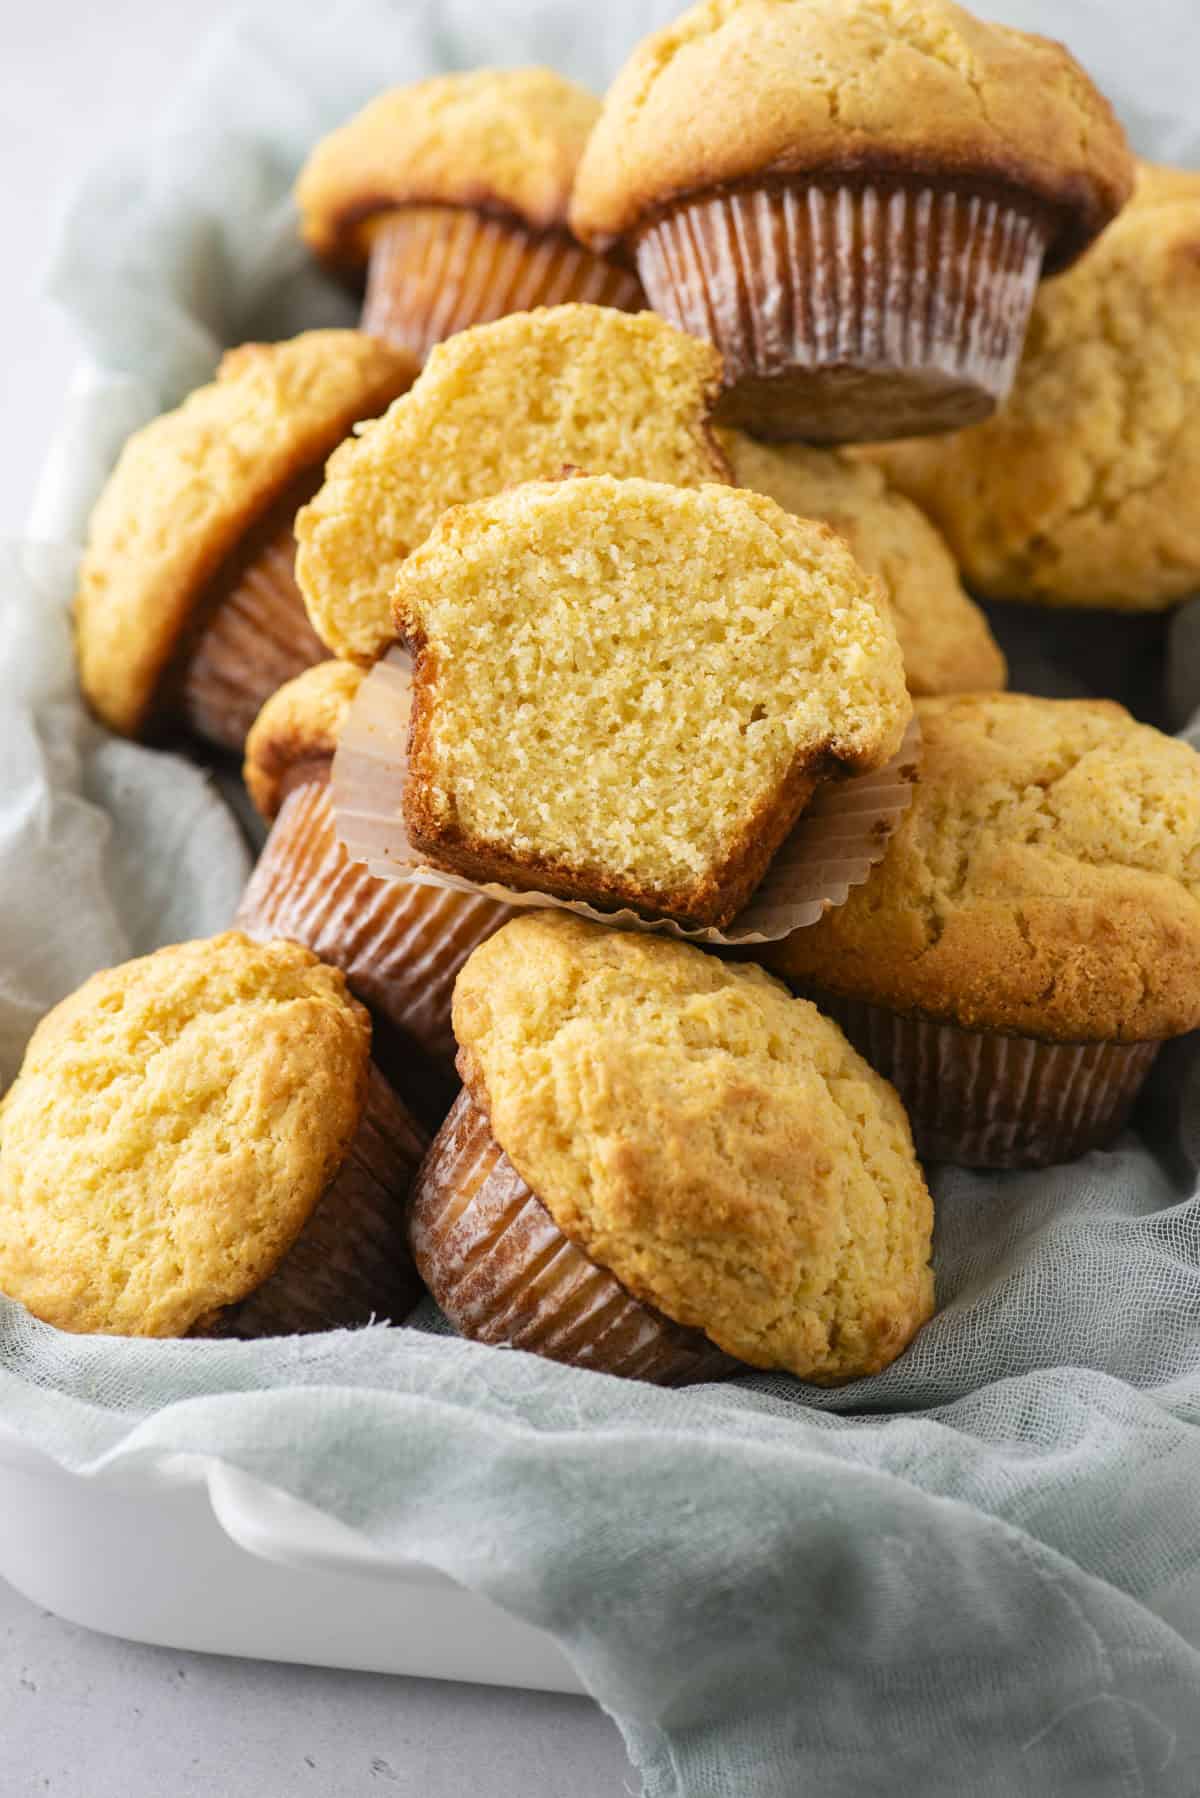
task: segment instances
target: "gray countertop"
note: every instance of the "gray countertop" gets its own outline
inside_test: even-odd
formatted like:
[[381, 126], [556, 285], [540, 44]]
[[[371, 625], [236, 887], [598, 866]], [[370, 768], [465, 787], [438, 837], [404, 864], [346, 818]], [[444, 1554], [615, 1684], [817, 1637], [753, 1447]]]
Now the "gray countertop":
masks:
[[244, 1661], [125, 1643], [88, 1632], [35, 1608], [0, 1580], [0, 1791], [7, 1798], [49, 1794], [54, 1798], [350, 1798], [460, 1798], [476, 1792], [494, 1798], [617, 1798], [635, 1787], [617, 1732], [597, 1708], [578, 1698]]
[[[476, 1791], [493, 1798], [618, 1798], [634, 1784], [616, 1729], [598, 1710], [579, 1699], [183, 1654], [96, 1636], [38, 1610], [0, 1581], [0, 1793], [6, 1798], [48, 1793], [61, 1798], [313, 1798], [460, 1797]], [[97, 147], [127, 139], [228, 5], [228, 0], [108, 0], [100, 7], [83, 0], [0, 1], [0, 189], [6, 197], [5, 279], [0, 284], [0, 536], [20, 534], [76, 355], [69, 330], [38, 292], [56, 194]]]

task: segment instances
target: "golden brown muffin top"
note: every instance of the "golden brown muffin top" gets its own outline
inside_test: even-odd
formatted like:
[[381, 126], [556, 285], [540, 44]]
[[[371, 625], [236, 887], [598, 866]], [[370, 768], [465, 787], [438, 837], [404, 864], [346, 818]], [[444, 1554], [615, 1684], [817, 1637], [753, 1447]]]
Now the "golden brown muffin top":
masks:
[[1013, 390], [1003, 407], [984, 424], [951, 434], [864, 451], [939, 524], [972, 587], [988, 596], [1060, 606], [1159, 611], [1200, 590], [1200, 243], [1200, 173], [1143, 166], [1134, 200], [1072, 271], [1039, 289]]
[[348, 994], [343, 975], [294, 943], [256, 944], [236, 932], [177, 945], [94, 976], [46, 1016], [32, 1036], [21, 1070], [0, 1107], [0, 1288], [43, 1320], [69, 1331], [162, 1337], [186, 1335], [256, 1289], [280, 1263], [339, 1169], [355, 1136], [366, 1098], [371, 1032], [367, 1011]]
[[913, 801], [870, 880], [815, 926], [763, 951], [763, 960], [788, 977], [904, 1012], [913, 1011], [969, 1027], [1019, 1033], [1053, 1041], [1135, 1041], [1169, 1037], [1200, 1025], [1200, 758], [1190, 747], [1137, 723], [1115, 703], [1053, 700], [998, 694], [918, 701], [925, 753]]
[[544, 66], [441, 75], [382, 94], [314, 148], [295, 188], [305, 239], [320, 256], [351, 265], [366, 259], [371, 215], [402, 204], [446, 204], [517, 216], [533, 230], [564, 229], [568, 201], [578, 161], [600, 110], [596, 97]]
[[949, 0], [704, 0], [638, 46], [611, 88], [580, 165], [570, 215], [575, 233], [598, 248], [636, 229], [659, 209], [679, 199], [724, 186], [780, 176], [912, 177], [997, 184], [1041, 200], [1053, 217], [1047, 267], [1060, 267], [1077, 255], [1123, 204], [1132, 182], [1131, 156], [1111, 109], [1067, 51], [1057, 43], [979, 20]]
[[754, 966], [732, 966], [689, 946], [600, 928], [562, 914], [536, 913], [511, 922], [472, 954], [457, 979], [453, 1013], [463, 1078], [506, 1154], [566, 1235], [635, 1295], [752, 1366], [786, 1368], [803, 1378], [829, 1384], [877, 1371], [893, 1360], [932, 1312], [931, 1205], [898, 1096], [850, 1047], [836, 1026]]
[[566, 468], [660, 480], [688, 486], [729, 478], [727, 465], [708, 429], [708, 413], [720, 384], [720, 354], [649, 312], [633, 315], [583, 303], [519, 313], [464, 331], [435, 348], [410, 394], [330, 458], [324, 486], [297, 517], [297, 575], [315, 631], [335, 654], [364, 662], [375, 660], [394, 638], [389, 594], [402, 563], [450, 506], [483, 498], [519, 482], [560, 476]]
[[419, 367], [411, 355], [356, 331], [320, 329], [277, 344], [246, 344], [223, 357], [215, 381], [194, 391], [179, 408], [156, 419], [129, 438], [91, 517], [76, 599], [76, 628], [82, 687], [96, 713], [115, 731], [135, 735], [149, 722], [162, 678], [213, 577], [252, 526], [298, 477], [317, 466], [358, 420], [375, 414], [410, 385]]
[[465, 858], [508, 860], [515, 868], [475, 876], [705, 924], [723, 924], [747, 900], [738, 883], [765, 841], [768, 861], [819, 779], [882, 766], [896, 752], [911, 714], [899, 647], [875, 586], [836, 535], [820, 524], [791, 518], [768, 498], [720, 484], [691, 489], [637, 479], [581, 476], [529, 484], [445, 513], [427, 540], [401, 567], [394, 592], [397, 628], [415, 650], [411, 747], [404, 815], [412, 838], [436, 865], [470, 873]]
[[340, 732], [364, 676], [364, 670], [351, 663], [330, 660], [311, 667], [278, 689], [263, 705], [247, 737], [243, 774], [246, 787], [259, 813], [270, 822], [282, 804], [284, 780], [297, 763], [331, 760], [336, 750]]
[[860, 566], [878, 580], [888, 600], [903, 654], [908, 687], [915, 696], [1001, 689], [1007, 682], [1007, 665], [984, 616], [962, 588], [954, 560], [936, 528], [919, 508], [889, 485], [880, 470], [839, 452], [796, 444], [769, 446], [733, 430], [717, 433], [739, 485], [770, 496], [790, 514], [822, 520], [845, 539]]

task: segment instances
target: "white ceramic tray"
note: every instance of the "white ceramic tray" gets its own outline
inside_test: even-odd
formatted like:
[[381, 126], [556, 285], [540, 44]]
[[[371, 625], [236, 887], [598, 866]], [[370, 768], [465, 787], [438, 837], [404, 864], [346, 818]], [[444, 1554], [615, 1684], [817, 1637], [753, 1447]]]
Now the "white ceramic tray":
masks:
[[[365, 1540], [339, 1522], [215, 1460], [178, 1456], [129, 1470], [79, 1478], [32, 1450], [0, 1418], [0, 1575], [43, 1609], [101, 1632], [159, 1645], [320, 1665], [569, 1692], [582, 1691], [572, 1669], [549, 1637], [475, 1596], [430, 1567], [382, 1560]], [[63, 425], [43, 471], [30, 520], [31, 536], [72, 540], [119, 442], [146, 414], [134, 381], [100, 382], [85, 372], [73, 384]], [[96, 442], [102, 420], [110, 442], [81, 460], [79, 441]]]
[[347, 1526], [215, 1460], [179, 1455], [146, 1467], [90, 1477], [73, 1476], [31, 1449], [0, 1422], [0, 1575], [41, 1608], [102, 1633], [178, 1648], [355, 1669], [577, 1693], [583, 1688], [553, 1641], [427, 1567], [386, 1562]]

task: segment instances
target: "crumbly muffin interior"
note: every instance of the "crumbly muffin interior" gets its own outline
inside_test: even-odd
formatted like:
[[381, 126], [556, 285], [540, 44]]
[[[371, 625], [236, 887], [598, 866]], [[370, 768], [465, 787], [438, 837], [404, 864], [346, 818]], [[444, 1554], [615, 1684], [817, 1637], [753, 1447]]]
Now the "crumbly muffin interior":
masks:
[[707, 427], [707, 413], [720, 381], [718, 352], [648, 314], [630, 315], [591, 305], [574, 304], [520, 314], [461, 333], [436, 348], [407, 402], [342, 446], [328, 463], [325, 485], [297, 521], [299, 580], [318, 634], [336, 654], [371, 661], [393, 636], [388, 595], [397, 570], [448, 507], [492, 495], [519, 482], [558, 477], [568, 468], [689, 485], [727, 478], [728, 468]]
[[694, 886], [735, 852], [799, 766], [818, 773], [878, 765], [896, 749], [909, 713], [899, 648], [874, 586], [828, 529], [790, 518], [769, 500], [715, 485], [696, 491], [605, 477], [536, 484], [453, 514], [402, 571], [396, 590], [398, 620], [428, 645], [417, 687], [426, 689], [428, 734], [413, 764], [434, 819], [459, 836], [505, 845], [512, 854], [602, 869], [661, 892]]

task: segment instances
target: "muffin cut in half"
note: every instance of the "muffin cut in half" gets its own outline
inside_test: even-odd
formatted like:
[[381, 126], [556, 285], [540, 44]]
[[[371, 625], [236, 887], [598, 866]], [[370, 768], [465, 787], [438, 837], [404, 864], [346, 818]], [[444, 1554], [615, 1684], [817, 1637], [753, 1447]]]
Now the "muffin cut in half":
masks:
[[1117, 212], [1131, 190], [1132, 157], [1112, 110], [1061, 44], [977, 19], [952, 0], [702, 0], [638, 46], [610, 89], [577, 173], [570, 214], [573, 229], [597, 251], [632, 250], [651, 306], [718, 345], [725, 359], [724, 416], [760, 435], [832, 443], [944, 430], [987, 415], [1010, 386], [1037, 280], [1066, 266]]
[[146, 736], [181, 729], [239, 754], [262, 701], [283, 682], [323, 657], [294, 578], [296, 508], [319, 486], [324, 459], [357, 422], [379, 412], [410, 385], [418, 369], [411, 356], [358, 332], [326, 329], [272, 345], [246, 344], [223, 357], [216, 379], [130, 437], [91, 516], [76, 600], [77, 647], [84, 694], [103, 723], [127, 736]]
[[436, 350], [406, 400], [340, 448], [329, 461], [324, 484], [297, 519], [297, 574], [313, 626], [327, 647], [339, 656], [369, 663], [394, 639], [389, 593], [398, 570], [448, 507], [489, 496], [520, 482], [559, 477], [566, 468], [694, 486], [729, 479], [729, 469], [707, 426], [720, 381], [720, 358], [712, 348], [647, 313], [632, 316], [592, 305], [568, 305], [524, 313], [463, 333]]
[[925, 753], [914, 797], [870, 882], [818, 923], [764, 949], [762, 958], [837, 1019], [860, 1051], [896, 1085], [909, 1110], [919, 1151], [929, 1158], [973, 1166], [1042, 1166], [1108, 1143], [1124, 1122], [1162, 1041], [1200, 1026], [1200, 755], [1137, 721], [1111, 701], [1052, 701], [1016, 693], [918, 701]]
[[352, 119], [316, 145], [295, 189], [305, 238], [321, 258], [343, 271], [368, 270], [362, 325], [423, 359], [437, 342], [473, 325], [519, 310], [576, 299], [629, 309], [644, 304], [637, 276], [622, 261], [595, 254], [572, 237], [566, 225], [567, 204], [578, 160], [600, 108], [594, 95], [545, 67], [454, 72], [380, 94]]
[[647, 481], [584, 476], [525, 486], [446, 514], [423, 546], [402, 566], [394, 593], [396, 624], [415, 654], [405, 821], [411, 842], [433, 865], [466, 877], [699, 926], [722, 926], [742, 910], [821, 779], [880, 767], [896, 752], [911, 713], [899, 645], [876, 586], [827, 527], [791, 518], [767, 498], [719, 485], [692, 491]]
[[250, 798], [271, 828], [237, 912], [235, 925], [260, 941], [284, 937], [301, 943], [345, 974], [350, 990], [370, 1008], [375, 1022], [373, 1053], [379, 1066], [435, 1125], [443, 1120], [456, 1090], [451, 1004], [454, 979], [470, 952], [512, 914], [510, 908], [482, 896], [422, 884], [374, 878], [363, 863], [351, 859], [337, 835], [329, 776], [340, 733], [365, 673], [354, 665], [330, 659], [306, 671], [267, 700], [247, 739], [244, 775]]
[[843, 536], [863, 570], [877, 577], [888, 601], [903, 654], [909, 691], [917, 696], [1001, 689], [1007, 680], [1006, 663], [983, 614], [961, 586], [955, 561], [935, 526], [913, 502], [891, 486], [879, 470], [842, 452], [797, 444], [762, 444], [736, 430], [718, 432], [738, 484], [769, 496], [794, 516], [821, 520]]
[[672, 1385], [727, 1375], [744, 1363], [831, 1385], [878, 1371], [895, 1359], [932, 1312], [931, 1203], [897, 1094], [856, 1055], [836, 1027], [757, 967], [732, 966], [694, 947], [607, 929], [559, 913], [537, 912], [510, 923], [473, 954], [458, 978], [453, 1011], [465, 1090], [430, 1151], [414, 1188], [410, 1227], [415, 1260], [434, 1297], [463, 1334], [600, 1371]]
[[289, 1334], [407, 1316], [421, 1293], [405, 1239], [407, 1190], [428, 1138], [371, 1062], [371, 1022], [338, 973], [292, 942], [257, 944], [235, 932], [178, 945], [95, 975], [42, 1019], [0, 1110], [0, 1289], [48, 1323], [71, 1332], [156, 1337]]

